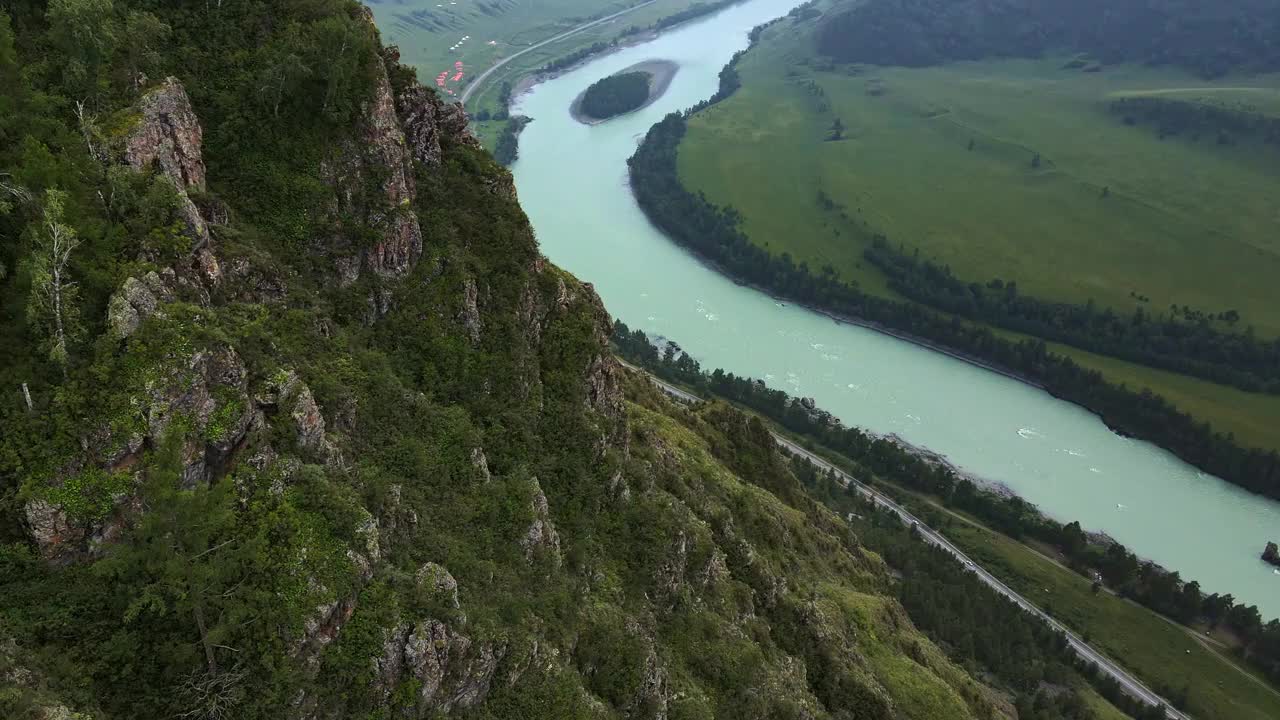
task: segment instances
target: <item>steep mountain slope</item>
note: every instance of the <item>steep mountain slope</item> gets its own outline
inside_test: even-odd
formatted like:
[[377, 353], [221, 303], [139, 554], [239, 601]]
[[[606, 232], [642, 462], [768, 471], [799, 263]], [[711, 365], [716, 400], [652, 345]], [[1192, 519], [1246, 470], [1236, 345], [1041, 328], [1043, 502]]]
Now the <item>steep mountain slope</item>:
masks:
[[721, 405], [687, 412], [625, 375], [607, 349], [610, 321], [593, 290], [543, 260], [507, 173], [475, 145], [459, 107], [443, 105], [381, 44], [364, 8], [342, 0], [189, 4], [60, 0], [18, 4], [0, 20], [1, 309], [0, 526], [0, 716], [19, 718], [424, 718], [924, 718], [1011, 717], [1006, 701], [968, 676], [916, 631], [889, 592], [892, 574], [835, 516], [808, 498], [762, 426]]

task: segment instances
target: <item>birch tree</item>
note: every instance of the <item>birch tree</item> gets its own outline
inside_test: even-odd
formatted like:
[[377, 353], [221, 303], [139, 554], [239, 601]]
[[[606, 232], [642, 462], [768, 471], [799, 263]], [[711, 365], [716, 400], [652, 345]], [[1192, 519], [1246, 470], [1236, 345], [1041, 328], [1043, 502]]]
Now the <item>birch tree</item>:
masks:
[[81, 243], [75, 230], [65, 222], [65, 208], [66, 192], [50, 189], [46, 194], [40, 224], [33, 234], [32, 253], [27, 264], [31, 282], [31, 291], [27, 306], [28, 320], [46, 335], [50, 359], [66, 370], [69, 343], [80, 331], [77, 284], [70, 278], [69, 267], [71, 256]]

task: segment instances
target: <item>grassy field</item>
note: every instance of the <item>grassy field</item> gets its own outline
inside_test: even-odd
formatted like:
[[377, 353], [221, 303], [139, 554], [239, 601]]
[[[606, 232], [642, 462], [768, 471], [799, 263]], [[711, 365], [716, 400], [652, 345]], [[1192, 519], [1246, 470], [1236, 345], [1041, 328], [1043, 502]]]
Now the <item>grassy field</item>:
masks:
[[1132, 720], [1128, 717], [1095, 691], [1090, 688], [1084, 688], [1080, 691], [1098, 720]]
[[1106, 593], [1094, 595], [1087, 579], [1044, 558], [1023, 545], [991, 531], [958, 520], [944, 530], [945, 535], [988, 570], [1088, 639], [1095, 646], [1165, 693], [1189, 688], [1188, 712], [1203, 720], [1261, 720], [1280, 717], [1280, 693], [1213, 651], [1185, 629], [1139, 606]]
[[[403, 62], [416, 68], [421, 81], [432, 86], [439, 72], [448, 71], [446, 88], [459, 95], [468, 82], [501, 58], [593, 19], [639, 4], [643, 0], [540, 0], [536, 4], [527, 0], [408, 0], [371, 4], [385, 42], [399, 45]], [[597, 42], [609, 42], [633, 25], [642, 27], [698, 3], [694, 0], [657, 0], [651, 4], [603, 24], [519, 57], [488, 78], [478, 94], [469, 100], [467, 111], [497, 110], [500, 89], [504, 80], [514, 85], [520, 78], [550, 61]], [[502, 128], [502, 122], [473, 123], [476, 134], [490, 148]], [[463, 78], [455, 83], [456, 62], [463, 62]]]
[[[1280, 148], [1246, 140], [1226, 146], [1182, 136], [1160, 140], [1153, 127], [1129, 127], [1107, 109], [1111, 101], [1125, 94], [1158, 93], [1187, 102], [1249, 107], [1268, 114], [1280, 108], [1280, 76], [1230, 77], [1212, 85], [1170, 69], [1115, 66], [1096, 74], [1062, 69], [1063, 59], [986, 61], [919, 69], [862, 67], [821, 69], [810, 57], [806, 30], [787, 21], [772, 28], [738, 66], [744, 84], [735, 96], [694, 116], [680, 148], [679, 169], [686, 186], [743, 212], [744, 228], [754, 242], [818, 268], [829, 264], [868, 291], [893, 297], [884, 278], [861, 254], [876, 233], [948, 264], [963, 278], [1015, 280], [1026, 294], [1080, 303], [1090, 300], [1128, 314], [1136, 305], [1157, 314], [1174, 303], [1217, 312], [1233, 308], [1264, 337], [1280, 333]], [[1198, 417], [1254, 446], [1280, 450], [1280, 397], [1256, 395], [1079, 351], [1056, 348], [1132, 387], [1148, 387]], [[826, 141], [836, 117], [845, 128], [843, 141]]]
[[[1158, 312], [1173, 303], [1217, 311], [1235, 308], [1264, 334], [1280, 334], [1280, 260], [1279, 149], [1246, 142], [1231, 146], [1173, 138], [1162, 140], [1149, 128], [1127, 126], [1106, 109], [1114, 93], [1173, 89], [1193, 102], [1211, 93], [1186, 89], [1198, 81], [1173, 70], [1117, 66], [1099, 74], [1061, 70], [1062, 59], [960, 63], [928, 69], [878, 68], [824, 72], [805, 66], [804, 33], [786, 33], [786, 22], [741, 62], [742, 91], [692, 120], [680, 156], [680, 170], [688, 185], [745, 212], [748, 235], [778, 250], [865, 279], [871, 272], [858, 266], [865, 236], [878, 232], [951, 265], [961, 277], [1015, 279], [1029, 294], [1076, 302], [1090, 300], [1127, 311], [1137, 304], [1131, 292], [1151, 298], [1145, 307]], [[1257, 104], [1280, 88], [1280, 76], [1228, 79], [1214, 97]], [[844, 207], [846, 218], [818, 207], [819, 190]], [[823, 141], [836, 117], [846, 126], [844, 141]]]

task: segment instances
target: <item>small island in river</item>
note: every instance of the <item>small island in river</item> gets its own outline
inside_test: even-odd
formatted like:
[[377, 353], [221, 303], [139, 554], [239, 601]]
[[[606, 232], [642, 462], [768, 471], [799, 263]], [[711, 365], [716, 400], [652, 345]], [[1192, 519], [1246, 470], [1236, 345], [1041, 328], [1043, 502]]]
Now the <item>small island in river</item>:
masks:
[[656, 101], [665, 93], [679, 66], [675, 62], [664, 60], [646, 60], [595, 82], [576, 97], [570, 108], [571, 115], [578, 121], [585, 124], [597, 124], [614, 117], [641, 109]]

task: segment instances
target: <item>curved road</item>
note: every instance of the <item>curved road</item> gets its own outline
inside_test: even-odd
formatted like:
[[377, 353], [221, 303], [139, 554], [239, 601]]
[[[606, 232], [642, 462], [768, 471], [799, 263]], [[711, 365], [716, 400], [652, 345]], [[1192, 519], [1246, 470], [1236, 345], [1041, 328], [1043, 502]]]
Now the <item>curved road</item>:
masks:
[[562, 33], [527, 47], [500, 60], [482, 73], [466, 87], [460, 97], [460, 101], [464, 106], [468, 100], [490, 75], [511, 61], [527, 53], [614, 19], [651, 4], [657, 0], [649, 0], [604, 17], [575, 27]]
[[[975, 563], [937, 531], [931, 529], [894, 501], [862, 483], [825, 460], [777, 433], [772, 433], [777, 443], [791, 453], [802, 457], [820, 468], [833, 472], [845, 483], [851, 485], [877, 505], [893, 512], [904, 522], [915, 526], [923, 540], [941, 548], [955, 557], [978, 576], [984, 583], [1028, 612], [1036, 616], [1066, 637], [1071, 647], [1079, 656], [1092, 663], [1100, 670], [1117, 681], [1126, 693], [1150, 705], [1162, 707], [1170, 720], [1191, 720], [1190, 716], [1178, 710], [1122, 668], [1091, 647], [1078, 636]], [[630, 364], [622, 363], [629, 368], [643, 373], [665, 392], [685, 402], [700, 402], [702, 398], [677, 388]]]

